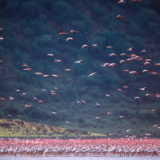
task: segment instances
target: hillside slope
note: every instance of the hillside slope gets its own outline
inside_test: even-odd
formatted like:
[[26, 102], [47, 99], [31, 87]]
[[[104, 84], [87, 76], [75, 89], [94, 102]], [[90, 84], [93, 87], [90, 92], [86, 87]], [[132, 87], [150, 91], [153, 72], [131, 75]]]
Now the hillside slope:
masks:
[[6, 119], [0, 119], [0, 138], [14, 137], [25, 138], [35, 138], [39, 137], [58, 138], [75, 138], [82, 137], [80, 138], [95, 137], [105, 137], [106, 135], [99, 133], [90, 133], [86, 131], [75, 130], [64, 128], [59, 128], [54, 126], [41, 124], [34, 123], [30, 122], [26, 122], [21, 120], [15, 119], [16, 120]]
[[114, 0], [91, 0], [87, 1], [81, 0], [77, 2], [70, 0], [34, 0], [30, 1], [24, 0], [2, 0], [0, 3], [0, 15], [1, 19], [0, 24], [0, 118], [10, 119], [19, 119], [27, 121], [59, 126], [60, 127], [76, 129], [80, 128], [89, 132], [98, 132], [106, 134], [124, 135], [128, 134], [141, 136], [150, 135], [157, 137], [160, 135], [160, 78], [160, 60], [159, 51], [160, 21], [158, 9], [159, 1], [152, 1], [148, 0], [137, 2], [130, 0], [126, 0], [125, 3], [118, 3]]

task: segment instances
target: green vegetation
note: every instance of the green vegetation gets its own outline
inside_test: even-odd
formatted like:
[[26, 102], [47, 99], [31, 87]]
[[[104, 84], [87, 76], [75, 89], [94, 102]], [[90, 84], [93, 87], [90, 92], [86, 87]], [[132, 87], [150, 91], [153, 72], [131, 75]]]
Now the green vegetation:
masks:
[[81, 137], [85, 138], [90, 137], [103, 137], [106, 135], [99, 133], [90, 133], [86, 131], [72, 130], [73, 129], [59, 128], [54, 126], [27, 122], [20, 120], [17, 119], [13, 120], [0, 119], [0, 136], [1, 138], [12, 137], [17, 137], [21, 138], [25, 137], [32, 138], [42, 137], [55, 138], [74, 138]]
[[[160, 67], [153, 64], [160, 62], [159, 50], [160, 34], [160, 20], [159, 13], [160, 0], [146, 0], [139, 2], [132, 2], [128, 0], [123, 4], [116, 4], [116, 0], [54, 0], [0, 0], [0, 37], [4, 38], [0, 43], [0, 75], [0, 118], [7, 119], [13, 123], [10, 119], [19, 119], [30, 122], [52, 125], [62, 128], [101, 133], [105, 135], [111, 133], [120, 136], [127, 134], [134, 134], [141, 136], [148, 132], [156, 137], [160, 137], [160, 130], [152, 125], [160, 125], [160, 99], [155, 97], [155, 93], [160, 93]], [[119, 61], [126, 58], [119, 56], [123, 51], [129, 56], [132, 52], [125, 50], [133, 46], [133, 53], [143, 58], [143, 61], [133, 61], [120, 64]], [[19, 132], [10, 131], [5, 135], [12, 136], [28, 136], [26, 127]], [[60, 35], [56, 34], [62, 29], [67, 32], [73, 29], [79, 32], [75, 34]], [[37, 130], [29, 132], [29, 136], [45, 136], [42, 130], [38, 131]], [[127, 68], [130, 70], [135, 70], [139, 73], [135, 75], [130, 75], [123, 71]], [[101, 65], [107, 62], [110, 63], [117, 63], [116, 67], [102, 67]], [[151, 65], [142, 65], [145, 59], [152, 58]], [[47, 136], [56, 137], [56, 133], [47, 131]], [[118, 14], [124, 16], [123, 21], [115, 18]], [[73, 41], [66, 41], [66, 37], [74, 37]], [[117, 57], [109, 57], [109, 53], [116, 53]], [[150, 73], [142, 73], [143, 69], [148, 69]], [[1, 127], [1, 137], [6, 130]], [[92, 43], [97, 43], [98, 47], [91, 47]], [[83, 44], [89, 44], [87, 48], [81, 48]], [[146, 87], [146, 91], [139, 91], [141, 87]], [[158, 75], [151, 75], [152, 71], [158, 72]], [[35, 72], [41, 72], [44, 76], [35, 74]], [[129, 86], [129, 89], [123, 89], [123, 85]], [[106, 50], [106, 46], [112, 46], [114, 47]], [[32, 69], [29, 71], [24, 71], [27, 67]], [[140, 53], [144, 49], [148, 51], [145, 53]], [[92, 77], [87, 75], [96, 72]], [[122, 92], [116, 90], [122, 87]], [[82, 59], [81, 63], [74, 62]], [[54, 56], [47, 56], [47, 54], [54, 54]], [[138, 96], [141, 100], [134, 100]], [[72, 69], [68, 72], [64, 69]], [[145, 96], [148, 92], [151, 96]], [[55, 62], [56, 59], [62, 62]], [[125, 130], [131, 129], [128, 133]], [[31, 123], [24, 122], [26, 125]]]

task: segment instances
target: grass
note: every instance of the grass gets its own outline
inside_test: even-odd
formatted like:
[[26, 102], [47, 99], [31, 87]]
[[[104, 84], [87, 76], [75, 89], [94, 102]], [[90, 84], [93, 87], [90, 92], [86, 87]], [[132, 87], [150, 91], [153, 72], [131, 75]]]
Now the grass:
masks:
[[35, 123], [23, 121], [18, 119], [0, 119], [0, 137], [3, 138], [11, 137], [30, 138], [36, 138], [40, 137], [49, 138], [70, 138], [85, 137], [83, 138], [92, 137], [105, 137], [105, 135], [100, 133], [95, 133], [83, 131], [77, 130], [72, 129], [60, 128], [54, 126], [42, 124]]

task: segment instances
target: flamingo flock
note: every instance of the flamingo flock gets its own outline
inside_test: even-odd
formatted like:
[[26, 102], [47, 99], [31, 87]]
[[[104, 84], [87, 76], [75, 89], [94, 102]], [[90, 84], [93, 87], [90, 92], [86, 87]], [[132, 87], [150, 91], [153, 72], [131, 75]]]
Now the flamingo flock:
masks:
[[154, 139], [134, 139], [131, 138], [127, 139], [70, 139], [66, 140], [54, 139], [0, 139], [0, 155], [30, 155], [34, 156], [34, 155], [65, 156], [98, 156], [159, 156], [160, 154], [160, 140]]

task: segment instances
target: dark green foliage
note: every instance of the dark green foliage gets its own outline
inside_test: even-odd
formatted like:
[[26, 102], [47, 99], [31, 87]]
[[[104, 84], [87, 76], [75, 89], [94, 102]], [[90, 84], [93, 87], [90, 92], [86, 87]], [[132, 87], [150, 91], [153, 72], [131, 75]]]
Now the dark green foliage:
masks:
[[74, 75], [77, 76], [79, 76], [86, 73], [87, 71], [87, 66], [82, 64], [73, 64], [71, 67], [72, 70]]
[[47, 114], [48, 113], [45, 113], [36, 108], [32, 107], [34, 108], [26, 109], [24, 110], [24, 114], [27, 116], [32, 117], [30, 118], [37, 120], [35, 121], [39, 120], [37, 121], [41, 120], [44, 120], [49, 118]]
[[[144, 134], [147, 128], [155, 123], [158, 124], [160, 121], [159, 117], [160, 113], [159, 104], [159, 99], [155, 97], [155, 93], [159, 93], [160, 87], [159, 75], [151, 75], [151, 73], [142, 73], [143, 68], [160, 73], [159, 66], [154, 66], [154, 63], [159, 63], [159, 43], [160, 29], [159, 6], [160, 2], [157, 0], [145, 0], [137, 3], [126, 0], [126, 4], [116, 4], [116, 1], [106, 0], [91, 0], [87, 1], [81, 0], [31, 0], [0, 0], [0, 14], [1, 18], [0, 25], [0, 37], [5, 37], [0, 42], [0, 60], [4, 60], [0, 64], [0, 118], [19, 118], [31, 121], [54, 124], [60, 126], [74, 128], [79, 128], [90, 131], [96, 131], [106, 133], [125, 133], [125, 129], [130, 128], [134, 129], [133, 133]], [[141, 61], [133, 61], [120, 64], [120, 60], [130, 58], [129, 55], [133, 53], [143, 58]], [[122, 70], [127, 69], [134, 71], [135, 70], [139, 73], [135, 75], [130, 75]], [[152, 59], [152, 65], [142, 65], [148, 57]], [[103, 66], [104, 63], [117, 63], [114, 67]], [[63, 35], [57, 34], [61, 29], [69, 34]], [[124, 16], [123, 21], [116, 18], [117, 14]], [[144, 92], [138, 89], [144, 86], [148, 87]], [[123, 52], [127, 53], [127, 57], [123, 57], [119, 54]], [[73, 37], [74, 40], [66, 41], [66, 37]], [[79, 32], [75, 34], [69, 32], [73, 29]], [[133, 46], [133, 52], [125, 50]], [[141, 49], [146, 49], [148, 53], [141, 53]], [[25, 104], [32, 104], [32, 107], [26, 108]], [[82, 48], [82, 44], [86, 44], [90, 47]], [[116, 57], [108, 56], [112, 53], [116, 53]], [[24, 71], [27, 67], [33, 69], [29, 71]], [[140, 96], [140, 100], [135, 100], [135, 96]], [[123, 88], [124, 85], [129, 85], [128, 89]], [[146, 93], [151, 93], [150, 97], [145, 96]], [[42, 75], [36, 75], [36, 73], [41, 71]], [[93, 43], [97, 43], [97, 47], [92, 46]], [[158, 135], [158, 131], [153, 131], [155, 135]], [[113, 46], [113, 48], [106, 48], [106, 46]], [[147, 119], [145, 128], [143, 123]], [[51, 53], [55, 56], [46, 56]], [[152, 126], [147, 130], [152, 131]], [[82, 59], [80, 63], [75, 62]], [[55, 61], [60, 59], [60, 63]], [[24, 64], [29, 65], [24, 68]], [[9, 99], [14, 96], [14, 100]], [[124, 117], [121, 120], [120, 116]], [[90, 74], [95, 72], [92, 76]], [[66, 69], [72, 69], [67, 71]], [[118, 88], [123, 90], [117, 90]]]
[[68, 98], [69, 102], [71, 100], [75, 100], [76, 96], [76, 90], [74, 85], [70, 84], [66, 85], [65, 86], [65, 87], [63, 91], [63, 96], [66, 101]]
[[151, 114], [150, 110], [141, 110], [139, 113], [139, 117], [140, 119], [144, 119], [148, 121], [151, 121], [152, 119], [152, 121], [156, 119], [157, 118], [154, 112], [152, 113]]

